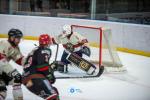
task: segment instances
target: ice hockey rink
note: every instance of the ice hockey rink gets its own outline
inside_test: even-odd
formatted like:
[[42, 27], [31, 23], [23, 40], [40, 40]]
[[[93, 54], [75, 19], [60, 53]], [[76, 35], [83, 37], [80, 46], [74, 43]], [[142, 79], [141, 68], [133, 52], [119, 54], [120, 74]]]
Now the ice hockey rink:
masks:
[[[55, 86], [57, 87], [60, 94], [60, 100], [150, 100], [150, 57], [148, 57], [132, 54], [122, 52], [118, 52], [120, 58], [124, 66], [127, 70], [127, 72], [121, 73], [103, 73], [101, 77], [90, 79], [58, 79], [54, 85]], [[34, 44], [37, 44], [37, 41], [26, 40], [22, 40], [20, 44], [21, 50], [23, 54], [23, 55], [27, 55], [35, 46]], [[29, 91], [22, 85], [23, 90], [24, 100], [44, 100], [39, 97], [36, 96]], [[6, 100], [13, 100], [12, 93], [11, 94], [12, 88], [13, 87], [9, 86], [8, 87], [8, 91]], [[12, 62], [10, 63], [21, 72], [22, 72], [22, 67], [17, 65]]]

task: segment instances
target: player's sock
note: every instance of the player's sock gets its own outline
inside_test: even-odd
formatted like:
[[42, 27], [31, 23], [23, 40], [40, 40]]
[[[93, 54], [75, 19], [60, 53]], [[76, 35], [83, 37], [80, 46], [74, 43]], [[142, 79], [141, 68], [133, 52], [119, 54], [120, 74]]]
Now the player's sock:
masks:
[[19, 83], [15, 83], [17, 84], [13, 84], [13, 92], [12, 90], [13, 94], [14, 100], [23, 100], [23, 93], [21, 88], [21, 84]]

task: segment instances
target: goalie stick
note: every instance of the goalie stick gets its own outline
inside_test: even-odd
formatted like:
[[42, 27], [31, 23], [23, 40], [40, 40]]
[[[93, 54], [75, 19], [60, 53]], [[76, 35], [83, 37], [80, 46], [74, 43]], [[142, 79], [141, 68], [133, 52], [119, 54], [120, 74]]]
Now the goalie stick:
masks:
[[59, 46], [59, 44], [54, 44], [58, 47], [56, 49], [55, 60], [54, 61], [58, 60], [57, 59], [58, 52]]
[[78, 76], [74, 76], [60, 77], [56, 77], [56, 79], [75, 79], [82, 78], [80, 79], [85, 78], [96, 78], [101, 76], [104, 71], [104, 66], [100, 66], [100, 67], [97, 74], [96, 75], [92, 75]]

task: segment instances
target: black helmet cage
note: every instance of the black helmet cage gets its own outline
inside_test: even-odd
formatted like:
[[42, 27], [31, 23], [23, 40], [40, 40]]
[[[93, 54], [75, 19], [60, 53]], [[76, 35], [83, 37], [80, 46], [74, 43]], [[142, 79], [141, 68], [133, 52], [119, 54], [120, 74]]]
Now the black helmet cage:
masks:
[[21, 38], [23, 37], [23, 33], [18, 29], [11, 29], [8, 33], [9, 38], [10, 37]]
[[8, 33], [8, 39], [9, 43], [13, 46], [18, 46], [18, 44], [16, 44], [13, 40], [12, 41], [10, 37], [18, 38], [22, 38], [23, 37], [23, 33], [18, 29], [11, 29]]

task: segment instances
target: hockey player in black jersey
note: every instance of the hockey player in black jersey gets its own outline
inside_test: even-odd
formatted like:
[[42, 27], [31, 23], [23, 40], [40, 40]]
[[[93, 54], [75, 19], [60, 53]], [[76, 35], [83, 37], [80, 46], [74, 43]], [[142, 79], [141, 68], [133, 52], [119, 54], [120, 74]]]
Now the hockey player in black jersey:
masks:
[[39, 38], [39, 46], [33, 49], [32, 52], [30, 52], [26, 60], [24, 67], [23, 80], [23, 84], [33, 93], [43, 98], [43, 99], [50, 100], [59, 100], [59, 95], [57, 90], [58, 89], [51, 85], [55, 82], [54, 70], [53, 67], [54, 69], [55, 64], [49, 64], [49, 60], [51, 56], [51, 49], [48, 47], [50, 46], [52, 42], [51, 41], [51, 37], [47, 34], [41, 34]]

